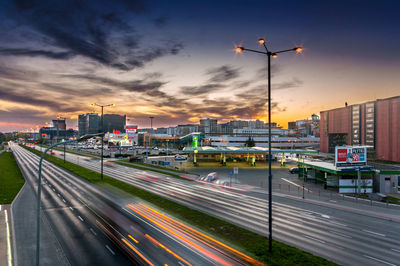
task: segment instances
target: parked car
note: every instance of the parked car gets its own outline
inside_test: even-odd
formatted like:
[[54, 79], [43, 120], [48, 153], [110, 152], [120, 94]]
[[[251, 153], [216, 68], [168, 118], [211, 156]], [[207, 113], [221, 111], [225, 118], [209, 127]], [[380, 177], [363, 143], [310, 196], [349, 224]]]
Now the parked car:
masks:
[[186, 156], [180, 155], [175, 155], [174, 159], [177, 161], [182, 161], [187, 159]]
[[293, 167], [295, 168], [290, 168], [289, 172], [292, 174], [299, 173], [299, 168], [297, 167]]

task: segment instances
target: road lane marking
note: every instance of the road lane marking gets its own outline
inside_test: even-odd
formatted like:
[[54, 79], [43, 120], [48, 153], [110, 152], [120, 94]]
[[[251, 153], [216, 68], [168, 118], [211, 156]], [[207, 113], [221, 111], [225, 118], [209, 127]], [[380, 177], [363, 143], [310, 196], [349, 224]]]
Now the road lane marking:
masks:
[[90, 230], [96, 237], [97, 235], [97, 234], [91, 227]]
[[325, 241], [314, 238], [306, 235], [302, 235], [305, 237], [312, 240], [322, 243], [327, 243]]
[[107, 245], [104, 246], [109, 250], [112, 255], [115, 255], [115, 252]]
[[363, 256], [376, 261], [389, 265], [396, 266], [396, 264], [392, 264], [392, 263], [381, 260], [370, 256], [364, 254]]
[[72, 207], [68, 207], [72, 210], [70, 211], [73, 211], [73, 208]]
[[66, 203], [65, 199], [62, 199], [63, 202]]
[[328, 231], [330, 232], [337, 235], [349, 238], [353, 238], [351, 236], [344, 234], [334, 231]]
[[79, 219], [83, 222], [84, 221], [81, 216], [78, 216]]
[[345, 224], [340, 223], [332, 221], [329, 221], [330, 223], [341, 226], [347, 227], [347, 225]]
[[321, 216], [324, 218], [330, 219], [330, 216], [322, 214]]
[[11, 266], [12, 264], [12, 259], [11, 244], [10, 229], [8, 219], [8, 213], [6, 209], [4, 210], [5, 214], [5, 218], [7, 234], [7, 249], [8, 265]]
[[[303, 187], [291, 181], [284, 178], [280, 178], [283, 180], [295, 186], [302, 188]], [[312, 191], [306, 188], [303, 189], [310, 192], [312, 192]]]
[[331, 202], [337, 203], [336, 202], [338, 201], [332, 200], [328, 200]]
[[55, 191], [54, 187], [52, 190], [55, 192]]
[[379, 233], [378, 233], [371, 231], [363, 229], [361, 230], [363, 231], [371, 234], [378, 235], [383, 237], [387, 236], [386, 235]]
[[391, 249], [392, 251], [399, 252], [400, 254], [400, 250], [395, 249]]
[[57, 195], [58, 197], [62, 197], [61, 196], [58, 192]]

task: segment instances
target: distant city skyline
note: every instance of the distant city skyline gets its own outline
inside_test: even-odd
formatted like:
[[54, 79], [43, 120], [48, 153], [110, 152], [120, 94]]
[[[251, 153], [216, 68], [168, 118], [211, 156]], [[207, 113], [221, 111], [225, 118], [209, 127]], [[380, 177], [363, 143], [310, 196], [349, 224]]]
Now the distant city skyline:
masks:
[[0, 132], [29, 129], [50, 121], [60, 115], [67, 118], [67, 124], [77, 128], [78, 114], [100, 111], [88, 105], [93, 102], [104, 104], [115, 103], [116, 107], [105, 108], [107, 114], [127, 114], [127, 124], [136, 124], [142, 127], [150, 127], [150, 116], [154, 117], [153, 127], [164, 127], [198, 122], [201, 117], [212, 117], [220, 121], [260, 119], [266, 121], [266, 63], [264, 57], [248, 53], [236, 55], [233, 50], [235, 45], [258, 49], [257, 38], [264, 37], [272, 49], [286, 49], [302, 44], [305, 48], [303, 55], [284, 54], [273, 61], [272, 70], [273, 121], [287, 129], [287, 122], [306, 118], [321, 111], [367, 101], [399, 95], [400, 72], [400, 36], [398, 32], [400, 3], [395, 1], [169, 1], [87, 1], [65, 1], [56, 3], [52, 1], [7, 1], [0, 3], [0, 28], [2, 35], [0, 42]]

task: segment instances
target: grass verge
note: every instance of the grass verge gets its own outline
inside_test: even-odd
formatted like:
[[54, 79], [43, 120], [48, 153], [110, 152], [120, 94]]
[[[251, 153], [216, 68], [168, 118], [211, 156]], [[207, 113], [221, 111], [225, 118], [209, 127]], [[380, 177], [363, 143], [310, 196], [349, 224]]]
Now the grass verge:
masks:
[[[89, 157], [100, 157], [99, 155], [83, 153], [81, 153], [69, 150], [70, 149], [66, 149], [66, 152], [69, 153], [82, 156]], [[64, 152], [64, 149], [59, 147], [55, 147], [52, 149], [59, 151]], [[38, 145], [40, 146], [44, 148], [50, 147], [47, 145]]]
[[[337, 265], [325, 259], [306, 252], [277, 241], [273, 240], [273, 254], [268, 253], [268, 238], [222, 220], [196, 210], [194, 210], [137, 187], [132, 186], [104, 175], [104, 181], [100, 181], [100, 174], [69, 162], [63, 163], [63, 160], [50, 155], [46, 155], [45, 159], [87, 180], [92, 183], [103, 186], [110, 185], [153, 204], [162, 210], [179, 219], [219, 238], [225, 242], [230, 243], [240, 248], [246, 252], [252, 257], [270, 265]], [[41, 152], [25, 146], [21, 146], [40, 156]]]
[[125, 166], [138, 169], [147, 171], [151, 171], [159, 173], [166, 175], [168, 175], [175, 178], [187, 180], [189, 179], [184, 178], [177, 174], [175, 174], [168, 172], [156, 169], [151, 169], [148, 167], [144, 167], [121, 161], [113, 161], [113, 163], [116, 163]]
[[25, 182], [25, 180], [16, 162], [12, 152], [3, 152], [0, 156], [0, 204], [10, 204], [18, 193], [21, 188]]

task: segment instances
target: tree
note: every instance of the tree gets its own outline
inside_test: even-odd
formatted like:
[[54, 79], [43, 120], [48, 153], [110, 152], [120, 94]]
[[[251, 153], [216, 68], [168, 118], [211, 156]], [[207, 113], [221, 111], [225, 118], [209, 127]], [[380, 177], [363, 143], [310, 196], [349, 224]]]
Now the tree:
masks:
[[249, 136], [248, 140], [246, 142], [246, 146], [249, 147], [254, 147], [255, 145], [255, 141]]

